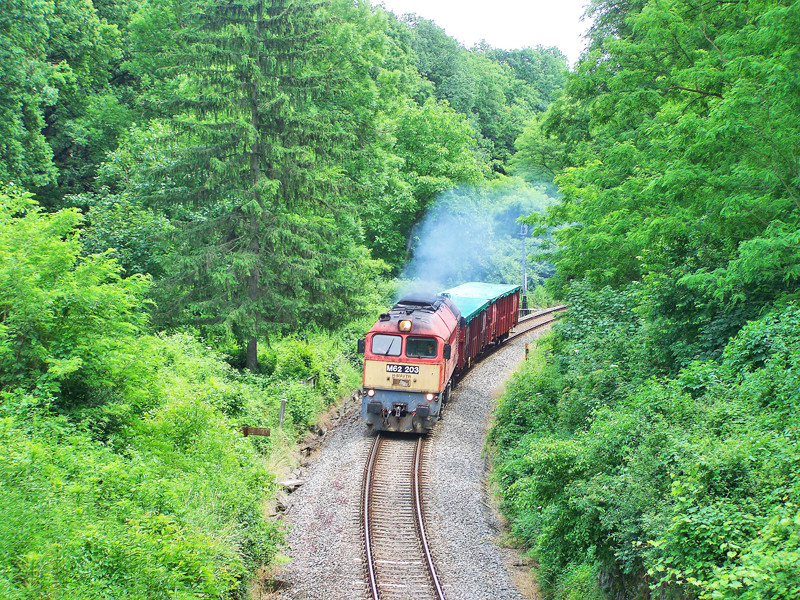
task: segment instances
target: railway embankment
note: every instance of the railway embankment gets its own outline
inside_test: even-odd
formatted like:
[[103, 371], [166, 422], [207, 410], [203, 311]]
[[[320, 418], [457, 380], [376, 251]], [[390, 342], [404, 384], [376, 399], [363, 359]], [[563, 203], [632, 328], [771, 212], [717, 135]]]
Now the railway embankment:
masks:
[[[483, 451], [492, 408], [506, 381], [525, 358], [525, 343], [540, 334], [533, 331], [509, 341], [476, 365], [462, 380], [454, 392], [443, 419], [428, 438], [425, 451], [425, 476], [422, 490], [427, 536], [445, 596], [462, 600], [492, 598], [503, 600], [524, 600], [525, 596], [514, 582], [513, 565], [519, 562], [515, 552], [499, 545], [502, 527], [491, 507], [486, 485], [487, 465]], [[281, 584], [281, 590], [262, 596], [288, 600], [319, 598], [348, 600], [372, 598], [364, 567], [361, 500], [364, 469], [373, 441], [360, 419], [360, 402], [350, 398], [343, 407], [339, 424], [327, 432], [321, 447], [302, 469], [304, 485], [288, 496], [283, 520], [289, 527], [286, 565], [274, 576]]]

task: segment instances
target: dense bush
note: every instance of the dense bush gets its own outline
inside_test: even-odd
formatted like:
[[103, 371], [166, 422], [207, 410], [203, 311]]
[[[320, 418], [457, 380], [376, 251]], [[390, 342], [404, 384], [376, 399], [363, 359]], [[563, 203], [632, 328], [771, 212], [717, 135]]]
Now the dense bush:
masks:
[[492, 439], [497, 451], [495, 476], [514, 534], [538, 561], [538, 577], [548, 598], [797, 598], [800, 593], [800, 452], [797, 444], [800, 407], [800, 310], [792, 304], [748, 325], [728, 345], [719, 361], [693, 362], [672, 378], [656, 378], [651, 352], [652, 333], [636, 316], [636, 292], [591, 292], [579, 285], [570, 301], [576, 307], [553, 336], [541, 342], [522, 372], [514, 379], [499, 407]]
[[[112, 410], [113, 404], [57, 416], [44, 399], [20, 391], [3, 391], [0, 413], [0, 499], [0, 592], [7, 598], [218, 598], [244, 596], [244, 584], [260, 565], [270, 563], [281, 545], [282, 532], [264, 517], [264, 506], [274, 491], [273, 476], [267, 467], [276, 444], [301, 434], [336, 396], [353, 383], [356, 370], [336, 350], [334, 342], [320, 335], [307, 342], [292, 340], [276, 344], [279, 355], [289, 356], [300, 344], [316, 363], [322, 364], [315, 383], [242, 375], [191, 336], [181, 335], [149, 339], [150, 350], [159, 356], [158, 367], [150, 375], [150, 408], [142, 415], [126, 415], [99, 439], [96, 423]], [[272, 427], [272, 437], [243, 439], [237, 427], [243, 424]], [[289, 399], [283, 435], [278, 434], [278, 408], [282, 397]]]
[[[358, 384], [358, 370], [349, 355], [355, 345], [350, 332], [340, 334], [341, 341], [329, 334], [311, 332], [302, 337], [275, 340], [267, 353], [269, 374], [242, 373], [231, 366], [229, 358], [186, 333], [147, 334], [146, 279], [138, 275], [123, 279], [117, 262], [103, 255], [82, 257], [78, 229], [82, 216], [73, 209], [45, 215], [23, 194], [9, 187], [0, 194], [0, 446], [0, 597], [12, 599], [66, 598], [244, 598], [248, 583], [260, 566], [270, 564], [282, 545], [282, 530], [263, 513], [274, 491], [274, 476], [267, 466], [337, 398]], [[272, 437], [244, 439], [237, 429], [242, 425], [273, 427]], [[286, 425], [278, 432], [280, 398], [288, 399]]]
[[136, 339], [146, 321], [143, 298], [148, 286], [147, 279], [139, 275], [122, 280], [117, 263], [105, 255], [80, 256], [81, 246], [77, 230], [83, 218], [75, 208], [45, 215], [28, 195], [11, 187], [0, 190], [0, 377], [0, 389], [24, 388], [46, 394], [59, 394], [72, 405], [84, 402], [92, 389], [113, 388], [116, 393], [143, 387], [136, 380], [135, 357], [141, 353], [136, 347]]
[[[0, 436], [4, 451], [0, 457], [0, 493], [4, 518], [0, 524], [0, 588], [8, 598], [106, 598], [110, 597], [173, 598], [229, 597], [240, 593], [257, 565], [270, 562], [282, 538], [278, 529], [264, 518], [261, 506], [271, 492], [273, 477], [266, 469], [265, 460], [214, 403], [220, 399], [212, 382], [202, 382], [194, 371], [209, 367], [201, 361], [186, 360], [183, 365], [164, 365], [155, 376], [154, 406], [138, 419], [129, 418], [105, 443], [96, 438], [85, 422], [54, 415], [39, 398], [20, 393], [3, 392], [0, 414]], [[186, 339], [157, 340], [153, 346], [167, 355], [187, 346]]]
[[553, 291], [571, 304], [571, 315], [537, 351], [535, 364], [519, 377], [500, 406], [493, 438], [497, 448], [497, 482], [516, 535], [539, 560], [538, 575], [547, 597], [680, 600], [744, 598], [783, 599], [800, 597], [798, 562], [798, 357], [800, 177], [792, 149], [798, 147], [800, 49], [799, 0], [725, 3], [592, 0], [587, 49], [569, 76], [563, 93], [541, 117], [530, 120], [517, 143], [519, 172], [552, 174], [562, 198], [542, 218], [534, 215], [526, 221], [550, 233], [544, 257], [554, 263]]

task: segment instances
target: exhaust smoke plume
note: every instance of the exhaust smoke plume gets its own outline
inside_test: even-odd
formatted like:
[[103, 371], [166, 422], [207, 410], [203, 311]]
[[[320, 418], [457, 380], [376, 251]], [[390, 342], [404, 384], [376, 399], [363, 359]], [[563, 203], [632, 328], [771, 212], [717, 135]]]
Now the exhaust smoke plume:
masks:
[[[412, 230], [410, 242], [412, 257], [401, 275], [410, 283], [400, 293], [419, 292], [433, 293], [469, 281], [522, 284], [522, 244], [521, 229], [516, 220], [535, 211], [540, 212], [556, 200], [539, 189], [533, 188], [516, 178], [484, 190], [456, 189], [441, 195], [425, 216]], [[544, 274], [532, 264], [528, 271], [529, 282], [539, 280]], [[526, 238], [527, 253], [534, 249], [537, 241], [533, 238]]]

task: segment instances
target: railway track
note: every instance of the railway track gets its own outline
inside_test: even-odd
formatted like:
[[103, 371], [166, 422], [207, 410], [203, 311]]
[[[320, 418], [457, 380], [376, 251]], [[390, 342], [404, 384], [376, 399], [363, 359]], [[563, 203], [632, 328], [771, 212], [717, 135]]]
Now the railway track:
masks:
[[[361, 527], [365, 551], [366, 578], [369, 583], [370, 599], [375, 600], [445, 600], [445, 594], [439, 581], [425, 531], [425, 517], [422, 497], [424, 436], [410, 437], [376, 434], [363, 473], [361, 508]], [[558, 306], [533, 313], [521, 319], [508, 338], [512, 339], [528, 332], [551, 324], [567, 306]]]
[[517, 326], [513, 328], [508, 339], [512, 339], [527, 332], [543, 327], [552, 323], [558, 318], [557, 315], [563, 311], [567, 310], [567, 306], [563, 305], [553, 307], [536, 311], [519, 319]]
[[425, 532], [425, 521], [422, 491], [424, 437], [390, 437], [379, 434], [375, 436], [365, 468], [362, 492], [362, 533], [365, 543], [367, 577], [372, 600], [412, 599], [419, 600], [446, 600], [438, 579]]

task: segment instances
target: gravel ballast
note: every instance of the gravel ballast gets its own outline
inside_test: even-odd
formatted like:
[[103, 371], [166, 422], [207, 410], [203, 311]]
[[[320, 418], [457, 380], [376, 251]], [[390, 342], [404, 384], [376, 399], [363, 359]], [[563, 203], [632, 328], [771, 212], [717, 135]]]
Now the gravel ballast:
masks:
[[[428, 437], [424, 501], [427, 515], [426, 530], [446, 596], [452, 600], [525, 600], [526, 596], [517, 588], [507, 567], [517, 558], [513, 551], [502, 548], [496, 543], [501, 530], [491, 508], [485, 485], [487, 466], [483, 453], [491, 411], [504, 383], [524, 359], [524, 345], [540, 333], [533, 332], [512, 340], [474, 366], [454, 390], [443, 418]], [[348, 600], [368, 599], [370, 595], [362, 572], [363, 551], [359, 525], [361, 480], [372, 437], [361, 422], [359, 400], [350, 400], [343, 408], [345, 416], [338, 425], [327, 433], [317, 456], [302, 470], [301, 477], [305, 483], [289, 496], [284, 521], [292, 527], [287, 537], [289, 561], [277, 576], [287, 587], [271, 597], [283, 599]]]

